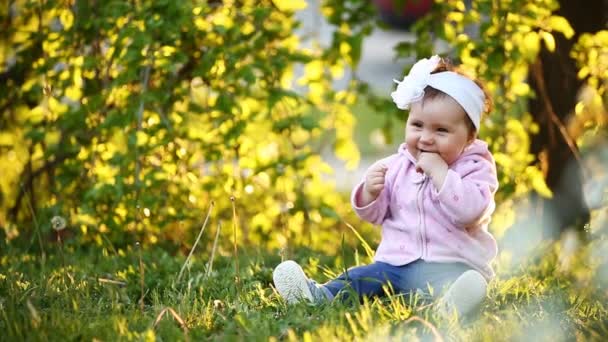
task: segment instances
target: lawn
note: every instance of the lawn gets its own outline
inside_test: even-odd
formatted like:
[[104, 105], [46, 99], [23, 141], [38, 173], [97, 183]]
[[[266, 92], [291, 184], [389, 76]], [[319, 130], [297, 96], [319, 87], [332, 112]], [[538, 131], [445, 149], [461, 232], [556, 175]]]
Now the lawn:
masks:
[[[281, 260], [279, 252], [240, 247], [238, 275], [232, 249], [218, 250], [209, 273], [210, 251], [196, 251], [178, 282], [178, 276], [186, 258], [182, 254], [170, 255], [162, 248], [148, 247], [140, 254], [136, 246], [116, 250], [110, 246], [97, 248], [69, 245], [48, 244], [44, 262], [39, 255], [3, 246], [0, 270], [0, 330], [7, 341], [36, 340], [55, 341], [78, 340], [112, 341], [119, 340], [305, 340], [371, 340], [413, 339], [432, 340], [513, 340], [538, 341], [601, 340], [608, 335], [608, 275], [604, 266], [598, 264], [597, 249], [606, 246], [606, 238], [600, 238], [573, 253], [566, 253], [560, 242], [540, 246], [535, 254], [515, 267], [500, 267], [509, 263], [506, 253], [497, 262], [498, 276], [490, 285], [488, 297], [479, 314], [467, 320], [439, 316], [432, 305], [395, 295], [362, 303], [330, 303], [314, 307], [305, 303], [289, 306], [278, 297], [272, 286], [272, 270]], [[362, 246], [346, 246], [337, 255], [323, 255], [305, 248], [296, 248], [292, 257], [301, 263], [308, 274], [321, 281], [358, 262], [367, 262], [368, 257], [354, 253]]]

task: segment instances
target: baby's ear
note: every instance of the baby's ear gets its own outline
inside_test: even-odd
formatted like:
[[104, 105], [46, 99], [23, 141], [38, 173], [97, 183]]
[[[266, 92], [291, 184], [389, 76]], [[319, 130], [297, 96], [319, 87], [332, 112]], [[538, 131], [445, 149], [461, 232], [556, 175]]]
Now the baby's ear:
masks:
[[477, 132], [475, 131], [471, 131], [469, 134], [469, 136], [467, 142], [467, 146], [471, 144], [476, 140], [477, 136]]

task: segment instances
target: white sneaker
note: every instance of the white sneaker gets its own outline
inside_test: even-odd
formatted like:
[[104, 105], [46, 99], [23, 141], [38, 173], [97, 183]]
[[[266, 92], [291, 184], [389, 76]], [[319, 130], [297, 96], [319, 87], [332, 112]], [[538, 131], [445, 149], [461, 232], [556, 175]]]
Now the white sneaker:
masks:
[[297, 263], [291, 260], [287, 260], [278, 265], [273, 272], [273, 281], [278, 292], [290, 305], [304, 300], [313, 303], [318, 303], [324, 300], [327, 300], [327, 297], [314, 281], [307, 278], [302, 269]]
[[459, 317], [463, 317], [468, 315], [478, 308], [486, 297], [487, 293], [487, 282], [483, 276], [478, 272], [474, 270], [468, 270], [456, 279], [439, 301], [440, 309], [443, 313], [450, 314], [456, 311]]

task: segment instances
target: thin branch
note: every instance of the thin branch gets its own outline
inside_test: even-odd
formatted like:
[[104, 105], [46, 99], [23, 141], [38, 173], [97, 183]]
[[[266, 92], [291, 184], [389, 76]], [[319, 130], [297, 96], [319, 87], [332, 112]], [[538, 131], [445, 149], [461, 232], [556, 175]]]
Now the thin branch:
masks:
[[556, 114], [553, 108], [551, 100], [547, 91], [544, 78], [542, 76], [542, 69], [540, 60], [537, 60], [531, 67], [532, 74], [537, 85], [538, 89], [537, 89], [545, 108], [546, 112], [553, 123], [558, 129], [568, 146], [574, 157], [579, 164], [586, 178], [587, 178], [590, 173], [584, 165], [576, 144], [572, 137], [568, 133], [567, 129]]

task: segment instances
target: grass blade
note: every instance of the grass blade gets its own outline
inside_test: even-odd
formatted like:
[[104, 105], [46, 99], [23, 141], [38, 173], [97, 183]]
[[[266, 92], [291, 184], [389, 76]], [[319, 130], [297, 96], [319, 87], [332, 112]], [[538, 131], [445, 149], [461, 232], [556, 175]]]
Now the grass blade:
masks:
[[201, 238], [203, 233], [206, 226], [212, 210], [214, 206], [214, 201], [211, 201], [209, 209], [207, 215], [195, 242], [186, 259], [180, 271], [176, 280], [176, 284], [180, 280], [183, 273], [197, 245]]

